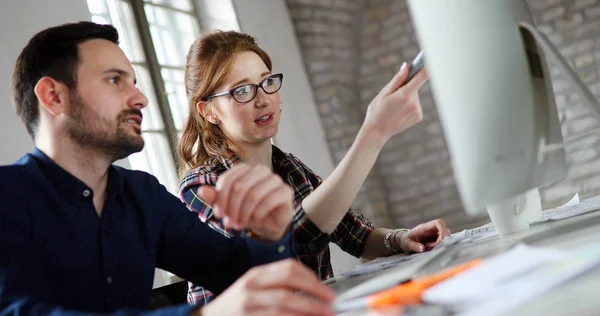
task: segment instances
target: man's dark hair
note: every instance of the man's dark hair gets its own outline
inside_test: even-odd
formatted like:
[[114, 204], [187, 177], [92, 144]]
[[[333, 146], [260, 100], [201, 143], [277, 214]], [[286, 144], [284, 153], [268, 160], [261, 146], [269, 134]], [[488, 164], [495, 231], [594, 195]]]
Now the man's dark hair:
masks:
[[35, 131], [39, 122], [39, 110], [37, 98], [34, 92], [35, 86], [40, 79], [47, 76], [63, 83], [70, 88], [75, 88], [77, 81], [77, 70], [79, 62], [79, 44], [92, 39], [106, 39], [118, 45], [118, 32], [112, 25], [101, 25], [90, 22], [80, 22], [60, 25], [55, 27], [49, 28], [38, 33], [32, 38], [22, 51], [17, 60], [12, 76], [12, 89], [17, 113], [21, 118], [31, 137], [35, 139]]

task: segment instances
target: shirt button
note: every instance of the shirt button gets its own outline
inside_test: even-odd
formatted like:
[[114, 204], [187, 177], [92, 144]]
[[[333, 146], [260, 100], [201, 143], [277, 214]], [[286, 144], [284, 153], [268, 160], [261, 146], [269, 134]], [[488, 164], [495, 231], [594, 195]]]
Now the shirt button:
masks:
[[286, 249], [285, 246], [281, 245], [277, 248], [278, 253], [283, 253], [285, 250]]
[[90, 190], [86, 189], [85, 189], [82, 194], [83, 194], [84, 198], [85, 196], [86, 198], [90, 196]]
[[107, 277], [107, 283], [110, 284], [112, 283], [112, 278], [111, 277]]

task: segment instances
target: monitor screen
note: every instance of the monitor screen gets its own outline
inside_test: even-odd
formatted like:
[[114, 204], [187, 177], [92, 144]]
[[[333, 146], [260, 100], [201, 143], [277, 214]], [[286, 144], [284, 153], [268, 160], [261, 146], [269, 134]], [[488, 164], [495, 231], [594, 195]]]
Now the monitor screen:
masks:
[[566, 176], [567, 167], [564, 149], [544, 153], [540, 151], [546, 144], [562, 143], [562, 136], [545, 56], [529, 31], [518, 24], [523, 21], [534, 24], [525, 0], [495, 0], [491, 1], [471, 0], [444, 1], [430, 0], [408, 0], [409, 8], [421, 48], [424, 52], [431, 85], [450, 154], [456, 182], [465, 210], [469, 213], [479, 212], [489, 205], [498, 203], [524, 193], [531, 189], [559, 180]]

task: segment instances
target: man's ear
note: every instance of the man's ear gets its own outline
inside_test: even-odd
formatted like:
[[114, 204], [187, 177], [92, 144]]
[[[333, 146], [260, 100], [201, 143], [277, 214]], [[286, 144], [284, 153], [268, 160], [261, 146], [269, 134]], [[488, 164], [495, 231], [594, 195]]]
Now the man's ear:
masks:
[[42, 77], [37, 83], [34, 88], [34, 92], [37, 98], [39, 103], [43, 109], [55, 116], [63, 113], [67, 110], [67, 106], [69, 91], [65, 84], [61, 83], [50, 77]]
[[212, 109], [210, 109], [208, 102], [204, 101], [199, 101], [196, 105], [198, 111], [202, 117], [209, 122], [213, 124], [218, 124], [219, 120]]

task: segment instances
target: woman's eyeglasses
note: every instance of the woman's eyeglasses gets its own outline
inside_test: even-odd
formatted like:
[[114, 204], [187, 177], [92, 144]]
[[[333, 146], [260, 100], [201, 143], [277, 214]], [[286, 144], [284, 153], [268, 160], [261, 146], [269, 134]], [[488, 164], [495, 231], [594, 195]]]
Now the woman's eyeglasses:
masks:
[[272, 94], [278, 91], [282, 86], [283, 74], [274, 74], [268, 77], [258, 84], [247, 84], [236, 87], [228, 91], [223, 92], [211, 95], [204, 98], [204, 101], [217, 97], [231, 95], [237, 102], [242, 103], [246, 103], [252, 101], [256, 97], [259, 87], [267, 94]]

